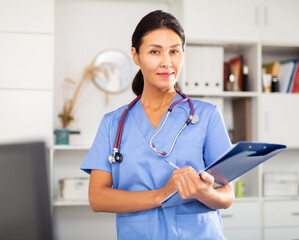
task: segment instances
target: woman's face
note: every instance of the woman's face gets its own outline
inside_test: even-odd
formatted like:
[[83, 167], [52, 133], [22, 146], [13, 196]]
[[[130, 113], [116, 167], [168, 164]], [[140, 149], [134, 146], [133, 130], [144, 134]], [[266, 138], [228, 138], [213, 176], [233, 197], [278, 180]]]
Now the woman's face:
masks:
[[178, 79], [183, 65], [184, 59], [182, 41], [178, 34], [172, 30], [168, 29], [157, 29], [145, 35], [142, 40], [142, 43], [139, 49], [139, 53], [137, 53], [135, 48], [132, 48], [132, 54], [134, 62], [139, 66], [142, 72], [144, 79], [144, 88], [153, 89], [158, 89], [162, 91], [169, 89], [174, 89], [174, 86]]

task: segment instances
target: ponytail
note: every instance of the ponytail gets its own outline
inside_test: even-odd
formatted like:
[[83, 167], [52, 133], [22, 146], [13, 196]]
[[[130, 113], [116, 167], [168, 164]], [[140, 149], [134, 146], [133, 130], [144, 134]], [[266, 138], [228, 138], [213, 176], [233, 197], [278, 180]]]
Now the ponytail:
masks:
[[175, 90], [181, 92], [182, 92], [181, 88], [178, 82], [176, 82], [174, 86]]
[[144, 83], [143, 75], [140, 69], [135, 76], [132, 83], [132, 89], [134, 93], [138, 96], [140, 96], [141, 95], [143, 91]]

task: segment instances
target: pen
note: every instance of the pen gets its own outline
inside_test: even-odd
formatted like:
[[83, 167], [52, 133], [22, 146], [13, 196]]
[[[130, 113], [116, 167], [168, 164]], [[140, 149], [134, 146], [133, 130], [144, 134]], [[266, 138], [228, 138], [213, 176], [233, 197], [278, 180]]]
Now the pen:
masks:
[[179, 167], [173, 163], [169, 161], [165, 158], [166, 159], [164, 159], [166, 163], [167, 163], [176, 169], [179, 169]]

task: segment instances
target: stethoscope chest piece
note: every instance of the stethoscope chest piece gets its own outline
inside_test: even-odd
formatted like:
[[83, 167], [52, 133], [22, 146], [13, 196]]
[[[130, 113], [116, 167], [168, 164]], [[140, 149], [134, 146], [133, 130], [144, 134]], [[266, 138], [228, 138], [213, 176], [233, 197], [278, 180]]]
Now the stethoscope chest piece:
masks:
[[123, 159], [123, 157], [121, 153], [119, 152], [114, 151], [114, 153], [110, 155], [109, 156], [109, 161], [111, 164], [117, 162], [117, 163], [121, 163]]
[[199, 116], [198, 115], [194, 115], [191, 121], [192, 124], [196, 124], [199, 120]]

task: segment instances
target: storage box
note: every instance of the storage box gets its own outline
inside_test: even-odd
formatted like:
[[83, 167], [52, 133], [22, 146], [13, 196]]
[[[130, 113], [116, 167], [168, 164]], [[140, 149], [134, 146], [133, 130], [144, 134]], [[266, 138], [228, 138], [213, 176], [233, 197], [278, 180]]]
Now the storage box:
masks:
[[60, 198], [64, 200], [77, 200], [88, 201], [88, 192], [89, 182], [89, 178], [67, 178], [59, 180], [60, 190]]
[[263, 183], [264, 189], [264, 196], [267, 197], [283, 197], [298, 196], [298, 173], [296, 172], [267, 172], [269, 173], [264, 173], [264, 185]]

